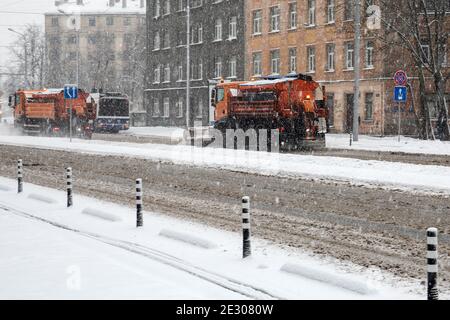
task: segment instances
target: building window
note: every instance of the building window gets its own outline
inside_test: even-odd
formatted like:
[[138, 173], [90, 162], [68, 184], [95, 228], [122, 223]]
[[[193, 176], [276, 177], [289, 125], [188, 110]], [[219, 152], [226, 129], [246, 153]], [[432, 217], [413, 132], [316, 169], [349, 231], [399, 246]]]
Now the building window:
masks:
[[315, 47], [313, 46], [309, 46], [308, 48], [307, 46], [308, 68], [308, 72], [315, 72], [315, 64], [316, 66], [315, 59]]
[[276, 32], [280, 31], [280, 8], [279, 6], [275, 6], [270, 8], [270, 32]]
[[186, 0], [178, 0], [178, 11], [184, 11], [186, 7]]
[[326, 52], [327, 56], [326, 71], [327, 71], [331, 72], [335, 70], [335, 45], [333, 44], [326, 44]]
[[236, 74], [237, 67], [236, 69], [237, 64], [237, 60], [235, 56], [234, 56], [230, 59], [229, 64], [229, 78], [236, 78]]
[[214, 41], [218, 41], [222, 40], [222, 21], [219, 17], [219, 19], [216, 19], [215, 24], [215, 28]]
[[68, 35], [67, 42], [69, 44], [75, 44], [77, 43], [77, 39], [76, 35], [70, 35], [69, 37]]
[[202, 119], [203, 117], [203, 99], [200, 97], [199, 96], [198, 105], [196, 118], [198, 119]]
[[191, 27], [191, 44], [199, 44], [203, 42], [203, 30], [202, 23], [199, 23], [192, 26]]
[[202, 60], [199, 60], [198, 63], [196, 63], [192, 62], [190, 68], [190, 79], [193, 80], [202, 80], [203, 67]]
[[51, 21], [51, 25], [55, 27], [58, 26], [59, 26], [59, 18], [57, 17], [52, 17]]
[[95, 40], [97, 40], [95, 35], [88, 35], [88, 43], [91, 45], [95, 45], [97, 41]]
[[163, 108], [164, 112], [163, 117], [165, 118], [169, 118], [170, 114], [170, 101], [169, 97], [164, 97], [163, 102]]
[[154, 98], [153, 101], [153, 117], [159, 117], [160, 115], [160, 107], [159, 100], [158, 98]]
[[[444, 46], [438, 46], [439, 55], [438, 53], [439, 64], [440, 62], [442, 67], [447, 67], [448, 62], [448, 58], [447, 45], [442, 45]], [[450, 7], [450, 1], [449, 3], [449, 9]]]
[[254, 35], [261, 34], [262, 32], [262, 10], [256, 10], [254, 11], [253, 12], [253, 33]]
[[217, 78], [221, 78], [222, 76], [222, 59], [220, 58], [216, 58], [215, 64], [215, 68], [214, 77]]
[[289, 48], [289, 72], [292, 73], [296, 73], [297, 71], [297, 49], [295, 48]]
[[184, 99], [181, 95], [180, 98], [179, 96], [176, 105], [177, 113], [177, 117], [179, 118], [182, 118], [184, 114], [183, 111]]
[[170, 65], [171, 64], [167, 63], [164, 68], [164, 82], [170, 82]]
[[261, 52], [255, 52], [257, 53], [253, 53], [253, 75], [261, 75], [262, 73], [262, 68], [261, 64], [262, 56]]
[[365, 96], [365, 120], [372, 120], [373, 118], [373, 93], [366, 93]]
[[422, 44], [421, 46], [422, 52], [421, 54], [423, 62], [427, 64], [429, 63], [430, 55], [430, 46], [427, 44]]
[[334, 124], [334, 94], [332, 93], [327, 93], [327, 98], [328, 116], [328, 122], [329, 126], [333, 126]]
[[91, 27], [95, 27], [96, 25], [96, 18], [94, 17], [90, 17], [88, 21], [89, 26]]
[[170, 35], [169, 31], [166, 30], [163, 34], [164, 34], [163, 41], [163, 49], [167, 49], [170, 48]]
[[161, 7], [160, 4], [160, 0], [155, 0], [154, 13], [154, 17], [157, 18], [160, 16]]
[[203, 78], [203, 64], [201, 58], [198, 63], [197, 74], [197, 80], [202, 80]]
[[201, 7], [202, 5], [202, 0], [191, 0], [191, 7], [194, 8]]
[[107, 17], [106, 18], [106, 23], [109, 27], [110, 26], [114, 25], [114, 17], [109, 16]]
[[183, 81], [184, 76], [183, 71], [183, 65], [181, 64], [179, 64], [177, 69], [177, 73], [178, 77], [177, 81]]
[[295, 2], [291, 2], [293, 3], [289, 3], [289, 29], [296, 29], [297, 27], [297, 3]]
[[352, 43], [346, 43], [345, 46], [345, 68], [348, 70], [353, 70], [354, 68], [354, 44]]
[[354, 1], [352, 0], [345, 0], [344, 7], [344, 21], [353, 20], [354, 10]]
[[159, 31], [156, 31], [154, 37], [154, 50], [159, 50], [160, 48], [160, 35]]
[[316, 1], [314, 0], [308, 0], [308, 13], [307, 11], [308, 17], [307, 16], [308, 25], [310, 26], [314, 26], [316, 22]]
[[274, 74], [279, 74], [280, 72], [280, 50], [278, 49], [274, 50], [272, 50], [270, 51], [271, 63], [271, 73]]
[[171, 14], [170, 13], [170, 0], [165, 0], [164, 2], [163, 9], [162, 7], [163, 11], [162, 14], [165, 15]]
[[370, 40], [366, 42], [365, 58], [365, 62], [366, 68], [373, 68], [374, 66], [374, 45], [373, 41], [370, 41]]
[[160, 83], [160, 66], [158, 65], [157, 64], [154, 68], [154, 78], [153, 83], [158, 84], [156, 83]]
[[237, 37], [237, 17], [235, 16], [230, 18], [229, 29], [229, 39], [236, 39]]
[[327, 0], [327, 23], [334, 23], [335, 21], [335, 0]]
[[131, 24], [131, 18], [129, 17], [125, 17], [123, 20], [123, 25], [126, 26], [130, 26]]

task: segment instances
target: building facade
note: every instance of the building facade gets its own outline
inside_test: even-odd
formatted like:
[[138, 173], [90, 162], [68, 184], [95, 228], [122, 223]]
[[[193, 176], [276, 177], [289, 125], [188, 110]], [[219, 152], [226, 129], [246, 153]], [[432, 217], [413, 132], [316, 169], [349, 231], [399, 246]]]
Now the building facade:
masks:
[[55, 2], [55, 9], [45, 14], [45, 32], [47, 48], [48, 68], [48, 85], [54, 87], [60, 87], [67, 83], [75, 83], [78, 76], [79, 86], [88, 90], [97, 89], [107, 91], [119, 91], [129, 95], [133, 110], [143, 110], [143, 81], [145, 70], [145, 52], [146, 0], [111, 0], [107, 2], [98, 2], [78, 0], [61, 0]]
[[190, 97], [189, 120], [186, 116], [187, 56], [187, 21], [186, 0], [150, 0], [147, 4], [147, 64], [146, 85], [144, 97], [147, 113], [147, 125], [152, 126], [184, 126], [198, 124], [207, 125], [214, 119], [214, 112], [210, 103], [210, 90], [219, 79], [234, 81], [244, 79], [245, 61], [245, 27], [244, 0], [190, 0], [190, 82], [191, 92]]
[[[285, 75], [291, 72], [307, 73], [326, 87], [331, 124], [333, 132], [348, 132], [352, 129], [353, 113], [355, 53], [354, 30], [354, 8], [352, 0], [247, 0], [246, 5], [246, 79], [262, 75], [275, 74]], [[360, 66], [361, 74], [359, 114], [360, 134], [383, 135], [398, 133], [398, 106], [393, 101], [393, 75], [396, 69], [412, 70], [411, 64], [403, 58], [408, 55], [399, 50], [384, 47], [377, 34], [383, 30], [371, 27], [366, 15], [362, 14], [362, 34], [360, 56]], [[402, 134], [414, 134], [416, 124], [411, 98], [401, 111]], [[367, 6], [377, 1], [363, 1], [362, 13], [366, 12]], [[412, 86], [417, 88], [417, 82], [412, 78]]]

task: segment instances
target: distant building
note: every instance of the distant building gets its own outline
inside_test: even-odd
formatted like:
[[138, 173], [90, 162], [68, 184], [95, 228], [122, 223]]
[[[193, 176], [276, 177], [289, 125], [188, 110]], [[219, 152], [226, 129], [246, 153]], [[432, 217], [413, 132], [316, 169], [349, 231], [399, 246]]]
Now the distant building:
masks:
[[[190, 32], [190, 82], [191, 86], [190, 109], [190, 126], [199, 121], [205, 126], [214, 119], [214, 110], [210, 104], [210, 88], [220, 79], [237, 81], [244, 79], [244, 57], [245, 31], [244, 0], [190, 0], [191, 25]], [[186, 126], [186, 74], [187, 55], [186, 42], [187, 38], [186, 17], [186, 0], [150, 0], [147, 6], [147, 69], [145, 93], [145, 104], [147, 111], [147, 124], [151, 126]]]
[[[135, 110], [142, 109], [143, 88], [145, 45], [145, 26], [146, 0], [89, 0], [60, 0], [55, 2], [55, 9], [45, 14], [45, 32], [47, 47], [47, 54], [49, 65], [48, 76], [49, 86], [60, 87], [65, 83], [76, 83], [77, 66], [77, 50], [79, 50], [79, 86], [89, 90], [93, 88], [111, 91], [120, 91], [129, 95]], [[79, 33], [77, 30], [75, 26], [79, 26]]]
[[[332, 131], [337, 132], [348, 132], [352, 130], [353, 112], [355, 52], [354, 45], [354, 0], [247, 0], [246, 5], [246, 80], [259, 75], [278, 74], [283, 75], [293, 72], [305, 73], [312, 76], [314, 80], [326, 86]], [[378, 135], [397, 133], [398, 121], [397, 104], [393, 102], [393, 75], [395, 70], [409, 64], [405, 59], [405, 52], [385, 47], [383, 43], [377, 39], [377, 30], [371, 30], [366, 27], [367, 20], [364, 13], [369, 4], [376, 4], [376, 1], [362, 1], [362, 34], [360, 56], [360, 65], [361, 75], [359, 116], [360, 124], [360, 133]], [[415, 117], [410, 98], [402, 114], [402, 134], [414, 134], [416, 129]], [[414, 88], [418, 89], [417, 78], [411, 80]], [[409, 72], [412, 76], [416, 68], [410, 67]], [[434, 120], [437, 116], [435, 112], [431, 116]], [[414, 93], [418, 100], [418, 90]]]

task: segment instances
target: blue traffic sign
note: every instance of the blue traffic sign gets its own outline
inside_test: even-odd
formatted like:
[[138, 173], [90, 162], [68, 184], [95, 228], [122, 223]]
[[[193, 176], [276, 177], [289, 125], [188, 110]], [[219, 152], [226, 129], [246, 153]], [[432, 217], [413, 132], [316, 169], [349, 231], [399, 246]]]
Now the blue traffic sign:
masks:
[[78, 97], [78, 89], [76, 85], [65, 85], [64, 88], [64, 98], [67, 99], [77, 99]]
[[407, 98], [407, 88], [403, 86], [396, 86], [394, 89], [394, 101], [397, 102], [406, 102]]

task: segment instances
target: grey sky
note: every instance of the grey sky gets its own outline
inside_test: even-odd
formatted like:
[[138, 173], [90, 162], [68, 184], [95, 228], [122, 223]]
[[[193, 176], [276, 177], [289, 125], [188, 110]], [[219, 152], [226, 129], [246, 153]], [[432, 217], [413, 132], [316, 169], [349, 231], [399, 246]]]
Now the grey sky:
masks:
[[[23, 25], [35, 22], [44, 25], [44, 16], [43, 14], [54, 6], [54, 0], [0, 0], [0, 71], [4, 71], [5, 64], [7, 65], [9, 58], [9, 48], [17, 35], [7, 30], [10, 27], [20, 32], [23, 30]], [[11, 12], [24, 12], [22, 13], [9, 13]], [[35, 14], [25, 14], [27, 13], [37, 13]]]

